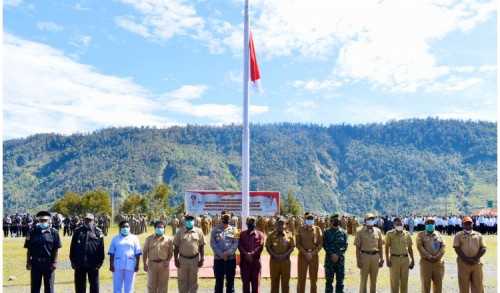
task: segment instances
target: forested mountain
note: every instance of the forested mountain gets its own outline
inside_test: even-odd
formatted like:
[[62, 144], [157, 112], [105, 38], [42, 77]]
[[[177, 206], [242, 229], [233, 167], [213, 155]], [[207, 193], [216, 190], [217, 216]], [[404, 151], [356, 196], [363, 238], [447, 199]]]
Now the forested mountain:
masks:
[[[394, 121], [383, 124], [350, 125], [346, 124], [326, 126], [288, 123], [259, 125], [251, 125], [251, 190], [277, 190], [284, 198], [290, 190], [305, 209], [317, 212], [344, 211], [359, 215], [369, 211], [386, 213], [433, 212], [467, 212], [486, 203], [486, 199], [496, 199], [497, 181], [497, 124], [493, 122], [449, 120], [429, 118]], [[135, 193], [143, 193], [161, 183], [167, 183], [173, 188], [172, 206], [178, 205], [183, 199], [184, 190], [193, 189], [218, 190], [239, 190], [241, 174], [241, 125], [213, 126], [189, 126], [159, 129], [147, 127], [109, 128], [89, 133], [66, 136], [57, 134], [37, 134], [27, 138], [4, 141], [3, 148], [4, 211], [9, 212], [33, 211], [41, 207], [48, 207], [68, 190], [80, 193], [100, 188], [119, 198]]]

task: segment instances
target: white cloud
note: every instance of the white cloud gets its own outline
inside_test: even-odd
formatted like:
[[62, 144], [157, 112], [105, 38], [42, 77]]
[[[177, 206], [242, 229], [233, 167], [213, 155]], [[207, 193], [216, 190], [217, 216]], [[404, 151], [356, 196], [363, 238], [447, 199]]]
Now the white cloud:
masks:
[[457, 67], [453, 69], [457, 72], [464, 73], [469, 73], [474, 71], [474, 67], [472, 66], [460, 66], [462, 67]]
[[[251, 24], [258, 55], [268, 59], [284, 56], [297, 56], [303, 59], [322, 60], [333, 57], [337, 59], [332, 74], [352, 82], [366, 81], [376, 88], [391, 92], [414, 92], [451, 72], [449, 66], [439, 64], [431, 49], [431, 43], [441, 39], [451, 32], [458, 31], [468, 32], [480, 23], [486, 21], [495, 16], [496, 1], [431, 1], [389, 0], [385, 1], [369, 0], [335, 1], [313, 0], [306, 1], [264, 0], [256, 0], [251, 3]], [[180, 0], [144, 1], [122, 0], [136, 9], [141, 15], [141, 19], [122, 26], [145, 37], [166, 40], [178, 35], [187, 35], [204, 43], [212, 53], [221, 54], [229, 47], [236, 55], [242, 55], [243, 28], [241, 22], [235, 24], [219, 19], [217, 14], [205, 19], [198, 16], [195, 5], [206, 5], [206, 2], [191, 2]], [[322, 86], [311, 82], [310, 87]], [[241, 5], [240, 1], [231, 4]]]
[[[3, 100], [4, 128], [4, 137], [9, 138], [22, 137], [37, 133], [55, 132], [67, 134], [94, 130], [98, 128], [113, 126], [141, 126], [145, 125], [164, 126], [180, 124], [158, 113], [168, 111], [173, 115], [180, 114], [208, 118], [216, 123], [241, 122], [242, 108], [232, 104], [193, 104], [192, 100], [202, 99], [208, 87], [204, 85], [185, 85], [174, 91], [158, 96], [136, 84], [129, 78], [111, 76], [98, 73], [94, 67], [78, 63], [60, 51], [46, 45], [22, 39], [8, 33], [3, 34], [3, 70], [10, 73], [4, 76]], [[260, 114], [268, 111], [269, 107], [252, 105], [249, 110], [252, 115]]]
[[479, 69], [480, 72], [492, 72], [497, 70], [497, 66], [495, 65], [483, 65], [485, 66], [481, 66]]
[[195, 34], [203, 28], [205, 22], [202, 17], [197, 16], [194, 7], [185, 1], [180, 0], [145, 0], [141, 1], [129, 0], [122, 0], [120, 1], [131, 6], [142, 15], [141, 20], [129, 19], [124, 23], [123, 18], [119, 18], [117, 24], [138, 34], [137, 28], [140, 28], [141, 35], [146, 36], [143, 30], [148, 30], [147, 36], [157, 38], [161, 40], [168, 40], [176, 35], [186, 35], [195, 32]]
[[[185, 85], [180, 88], [169, 93], [164, 94], [163, 97], [167, 100], [166, 105], [166, 110], [202, 118], [207, 118], [217, 123], [223, 123], [242, 122], [242, 108], [232, 104], [213, 104], [209, 103], [205, 104], [195, 104], [190, 101], [193, 100], [200, 99], [209, 88], [205, 85]], [[266, 112], [270, 109], [266, 106], [261, 106], [251, 105], [249, 108], [249, 114], [254, 115], [261, 114]]]
[[140, 35], [147, 38], [151, 37], [150, 32], [149, 34], [148, 29], [146, 26], [139, 24], [136, 23], [134, 17], [132, 16], [121, 16], [115, 18], [115, 22], [120, 26], [132, 32]]
[[64, 27], [58, 25], [52, 22], [39, 22], [38, 21], [37, 26], [38, 29], [44, 31], [42, 30], [52, 31], [56, 32], [64, 30]]
[[6, 6], [19, 6], [22, 2], [22, 0], [3, 0], [3, 5]]
[[297, 118], [301, 121], [310, 121], [312, 117], [317, 111], [319, 109], [319, 105], [315, 102], [311, 100], [298, 100], [300, 101], [287, 102], [287, 107], [284, 111], [285, 113], [293, 116]]
[[10, 73], [4, 76], [3, 102], [4, 112], [4, 137], [19, 137], [42, 132], [58, 132], [67, 134], [82, 131], [90, 131], [100, 127], [138, 125], [168, 125], [171, 121], [154, 113], [159, 106], [150, 99], [151, 93], [134, 83], [130, 79], [104, 75], [96, 72], [95, 68], [78, 63], [67, 57], [60, 51], [45, 45], [25, 40], [4, 32], [3, 57], [3, 70]]
[[322, 90], [328, 90], [336, 88], [342, 86], [342, 83], [338, 81], [330, 79], [326, 79], [322, 81], [318, 81], [314, 79], [311, 80], [306, 82], [307, 81], [302, 81], [298, 80], [293, 82], [292, 85], [295, 87], [299, 87], [303, 88], [307, 90], [315, 91]]
[[434, 82], [426, 86], [425, 91], [427, 93], [451, 93], [461, 91], [474, 85], [481, 83], [483, 80], [480, 78], [463, 78], [454, 76], [450, 76], [447, 80], [440, 82]]

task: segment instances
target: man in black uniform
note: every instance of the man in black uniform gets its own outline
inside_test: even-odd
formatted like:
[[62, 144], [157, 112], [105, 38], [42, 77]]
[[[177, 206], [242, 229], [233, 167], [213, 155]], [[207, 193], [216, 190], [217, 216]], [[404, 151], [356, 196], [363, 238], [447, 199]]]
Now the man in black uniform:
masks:
[[76, 229], [72, 237], [69, 255], [72, 267], [75, 271], [74, 275], [75, 279], [75, 293], [86, 293], [86, 278], [88, 273], [88, 277], [90, 285], [90, 293], [99, 293], [99, 270], [103, 263], [105, 257], [104, 250], [104, 239], [102, 230], [94, 225], [94, 215], [88, 212], [85, 216], [83, 226]]
[[63, 236], [71, 236], [70, 231], [70, 224], [71, 220], [68, 214], [63, 220]]
[[59, 235], [56, 230], [49, 226], [51, 217], [49, 212], [45, 211], [41, 211], [35, 215], [38, 218], [39, 222], [35, 228], [29, 231], [26, 237], [24, 248], [27, 248], [27, 258], [26, 269], [31, 271], [31, 293], [40, 293], [42, 278], [43, 276], [45, 293], [54, 293], [54, 282], [56, 265], [57, 263], [58, 249], [62, 247]]
[[61, 223], [61, 219], [58, 214], [54, 214], [56, 215], [53, 215], [52, 220], [52, 227], [56, 229], [58, 232], [58, 234], [60, 229]]
[[79, 226], [80, 222], [80, 220], [76, 213], [75, 213], [73, 217], [71, 218], [70, 227], [70, 236], [74, 234], [75, 229]]

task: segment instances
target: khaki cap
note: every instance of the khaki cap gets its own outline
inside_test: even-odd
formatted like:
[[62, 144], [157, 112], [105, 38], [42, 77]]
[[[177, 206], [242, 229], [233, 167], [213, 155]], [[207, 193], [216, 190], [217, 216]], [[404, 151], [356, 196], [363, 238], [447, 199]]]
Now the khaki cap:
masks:
[[426, 224], [429, 222], [431, 222], [435, 224], [435, 222], [434, 218], [430, 217], [427, 217], [425, 221], [425, 225]]
[[375, 218], [375, 215], [371, 213], [366, 213], [368, 214], [365, 214], [364, 218], [365, 220], [371, 218]]

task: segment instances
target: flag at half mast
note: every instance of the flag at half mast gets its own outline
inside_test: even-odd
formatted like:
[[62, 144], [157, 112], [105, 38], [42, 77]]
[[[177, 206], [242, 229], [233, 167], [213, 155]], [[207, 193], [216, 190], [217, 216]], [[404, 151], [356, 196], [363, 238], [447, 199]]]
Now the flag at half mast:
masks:
[[254, 45], [251, 31], [250, 30], [249, 37], [249, 45], [250, 69], [250, 79], [253, 85], [253, 87], [256, 92], [260, 92], [261, 90], [260, 73], [257, 61]]

